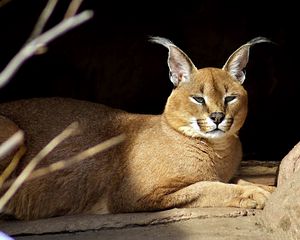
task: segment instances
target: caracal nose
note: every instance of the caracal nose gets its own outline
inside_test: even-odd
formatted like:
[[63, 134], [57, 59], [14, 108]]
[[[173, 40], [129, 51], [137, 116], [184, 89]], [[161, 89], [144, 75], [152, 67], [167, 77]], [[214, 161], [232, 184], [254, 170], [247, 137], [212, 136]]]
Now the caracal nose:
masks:
[[210, 117], [213, 122], [218, 125], [219, 124], [224, 120], [225, 116], [226, 115], [222, 112], [214, 112], [210, 114]]

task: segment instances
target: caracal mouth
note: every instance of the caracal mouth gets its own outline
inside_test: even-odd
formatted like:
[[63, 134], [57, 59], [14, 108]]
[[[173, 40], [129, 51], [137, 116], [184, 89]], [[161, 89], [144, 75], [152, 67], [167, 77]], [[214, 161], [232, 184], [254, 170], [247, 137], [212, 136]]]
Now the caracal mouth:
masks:
[[193, 118], [188, 125], [185, 125], [178, 128], [178, 130], [186, 135], [191, 137], [213, 139], [222, 138], [226, 135], [228, 131], [220, 129], [220, 126], [209, 126], [209, 131], [205, 131], [204, 129], [201, 129], [201, 127], [196, 118]]
[[221, 133], [219, 132], [224, 133], [226, 132], [218, 128], [214, 128], [216, 129], [206, 132], [207, 133], [211, 133], [209, 134], [214, 133]]
[[226, 132], [218, 128], [215, 128], [215, 129], [204, 133], [205, 136], [209, 138], [220, 138], [224, 136]]

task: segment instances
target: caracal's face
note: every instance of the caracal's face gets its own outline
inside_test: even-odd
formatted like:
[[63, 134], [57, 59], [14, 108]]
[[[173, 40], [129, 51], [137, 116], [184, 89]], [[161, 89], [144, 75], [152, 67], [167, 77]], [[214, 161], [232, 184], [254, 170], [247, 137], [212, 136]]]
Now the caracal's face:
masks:
[[212, 139], [222, 138], [227, 136], [236, 134], [242, 126], [245, 120], [247, 113], [247, 93], [243, 86], [226, 71], [218, 68], [204, 68], [192, 72], [189, 82], [183, 82], [173, 90], [168, 100], [165, 111], [165, 115], [167, 120], [172, 127], [188, 136]]

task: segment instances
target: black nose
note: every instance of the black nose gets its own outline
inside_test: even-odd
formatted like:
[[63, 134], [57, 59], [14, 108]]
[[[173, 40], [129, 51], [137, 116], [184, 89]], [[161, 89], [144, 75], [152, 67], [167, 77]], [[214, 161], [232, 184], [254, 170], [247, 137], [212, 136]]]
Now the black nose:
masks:
[[219, 124], [224, 120], [225, 116], [226, 115], [222, 112], [214, 112], [210, 114], [210, 117], [214, 123], [218, 125]]

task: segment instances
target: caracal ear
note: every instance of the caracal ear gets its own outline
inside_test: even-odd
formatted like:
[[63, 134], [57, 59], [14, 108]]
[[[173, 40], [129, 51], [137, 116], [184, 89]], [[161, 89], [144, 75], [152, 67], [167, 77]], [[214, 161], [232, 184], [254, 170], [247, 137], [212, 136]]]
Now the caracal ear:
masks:
[[165, 38], [157, 37], [150, 37], [150, 41], [156, 43], [160, 44], [164, 46], [169, 49], [168, 58], [168, 65], [170, 73], [170, 79], [176, 88], [181, 82], [187, 82], [190, 80], [190, 76], [193, 70], [197, 70], [196, 68], [188, 56], [180, 49], [176, 46], [169, 40]]
[[246, 66], [248, 62], [249, 57], [249, 53], [250, 47], [254, 45], [255, 44], [265, 42], [272, 42], [268, 39], [263, 37], [258, 37], [251, 40], [236, 50], [228, 59], [222, 69], [227, 71], [228, 72], [242, 84], [244, 84], [243, 83], [245, 79], [245, 74], [243, 71]]

